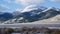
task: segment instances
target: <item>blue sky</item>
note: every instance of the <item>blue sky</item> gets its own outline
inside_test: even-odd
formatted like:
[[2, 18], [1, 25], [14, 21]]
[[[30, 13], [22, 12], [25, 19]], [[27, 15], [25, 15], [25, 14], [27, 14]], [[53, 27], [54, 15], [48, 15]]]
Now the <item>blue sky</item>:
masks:
[[53, 7], [60, 8], [60, 0], [0, 0], [0, 11], [3, 12], [13, 12], [17, 10], [23, 9], [28, 6], [30, 5], [34, 5], [32, 4], [36, 5], [34, 4], [39, 5], [46, 7]]

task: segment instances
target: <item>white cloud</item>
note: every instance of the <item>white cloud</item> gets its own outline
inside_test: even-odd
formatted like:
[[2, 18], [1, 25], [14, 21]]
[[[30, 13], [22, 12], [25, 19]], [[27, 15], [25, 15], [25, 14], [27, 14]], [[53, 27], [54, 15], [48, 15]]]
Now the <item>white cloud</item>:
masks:
[[60, 0], [52, 0], [50, 1], [56, 2], [60, 2]]
[[23, 5], [29, 5], [33, 4], [44, 3], [46, 1], [44, 0], [15, 0], [16, 3], [19, 3]]
[[33, 4], [43, 3], [47, 0], [3, 0], [9, 2], [13, 2], [19, 4], [21, 4], [25, 6]]
[[5, 11], [10, 9], [11, 8], [5, 5], [1, 4], [0, 5], [0, 11]]

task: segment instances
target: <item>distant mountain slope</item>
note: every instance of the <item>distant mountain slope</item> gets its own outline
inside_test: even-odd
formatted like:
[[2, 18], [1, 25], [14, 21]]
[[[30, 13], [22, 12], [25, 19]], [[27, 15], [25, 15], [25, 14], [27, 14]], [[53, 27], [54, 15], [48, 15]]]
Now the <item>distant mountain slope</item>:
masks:
[[60, 15], [55, 15], [57, 16], [47, 19], [39, 20], [31, 23], [60, 23]]
[[0, 22], [3, 22], [13, 18], [13, 14], [12, 13], [4, 12], [0, 12]]

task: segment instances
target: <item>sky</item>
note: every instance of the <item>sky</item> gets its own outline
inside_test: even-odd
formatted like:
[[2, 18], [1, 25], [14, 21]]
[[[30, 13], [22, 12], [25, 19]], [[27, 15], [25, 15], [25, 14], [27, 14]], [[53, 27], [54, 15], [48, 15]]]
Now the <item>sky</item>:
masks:
[[60, 8], [60, 0], [0, 0], [0, 12], [12, 12], [17, 11], [23, 9], [28, 6], [31, 5], [38, 5], [46, 7], [53, 7]]

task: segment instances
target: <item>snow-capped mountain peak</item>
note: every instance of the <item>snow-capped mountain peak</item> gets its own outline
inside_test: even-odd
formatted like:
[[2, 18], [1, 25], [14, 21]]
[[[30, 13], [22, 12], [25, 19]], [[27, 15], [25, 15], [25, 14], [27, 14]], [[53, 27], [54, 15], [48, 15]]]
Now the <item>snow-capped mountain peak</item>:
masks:
[[22, 12], [28, 12], [34, 10], [39, 10], [37, 9], [43, 10], [47, 8], [41, 6], [35, 5], [29, 5], [31, 6], [27, 6]]
[[51, 9], [55, 9], [52, 7], [50, 7], [45, 10], [41, 12], [45, 12]]
[[50, 10], [60, 11], [60, 9], [54, 7], [50, 7], [45, 10], [41, 12], [46, 12]]

